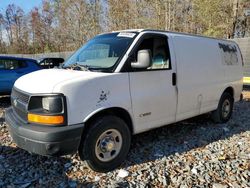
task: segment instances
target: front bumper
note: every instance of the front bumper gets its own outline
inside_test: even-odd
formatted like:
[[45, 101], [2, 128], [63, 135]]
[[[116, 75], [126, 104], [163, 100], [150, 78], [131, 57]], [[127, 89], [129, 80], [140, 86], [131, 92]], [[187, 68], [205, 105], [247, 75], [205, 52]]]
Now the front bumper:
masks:
[[27, 124], [21, 123], [15, 116], [13, 112], [12, 107], [6, 109], [5, 118], [7, 125], [8, 123], [8, 128], [12, 138], [17, 145], [19, 147], [30, 152], [46, 156], [59, 156], [74, 153], [78, 150], [84, 125], [82, 124], [76, 124], [78, 125], [52, 127], [32, 124], [28, 123]]

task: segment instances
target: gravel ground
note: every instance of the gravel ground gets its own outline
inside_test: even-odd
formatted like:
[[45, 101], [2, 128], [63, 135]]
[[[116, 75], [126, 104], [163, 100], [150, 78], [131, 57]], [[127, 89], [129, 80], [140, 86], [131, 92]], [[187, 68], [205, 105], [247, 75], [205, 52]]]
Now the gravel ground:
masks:
[[186, 188], [190, 187], [233, 188], [241, 188], [250, 187], [250, 103], [247, 98], [250, 97], [250, 92], [244, 92], [244, 101], [236, 103], [234, 109], [233, 117], [227, 124], [215, 124], [205, 115], [175, 124], [134, 136], [129, 156], [120, 169], [107, 173], [97, 173], [87, 169], [85, 163], [80, 160], [78, 155], [74, 155], [61, 157], [44, 157], [29, 153], [16, 147], [16, 146], [11, 140], [4, 119], [4, 108], [10, 106], [9, 98], [5, 97], [0, 98], [0, 183], [0, 187], [20, 187], [24, 188], [29, 187], [175, 187]]

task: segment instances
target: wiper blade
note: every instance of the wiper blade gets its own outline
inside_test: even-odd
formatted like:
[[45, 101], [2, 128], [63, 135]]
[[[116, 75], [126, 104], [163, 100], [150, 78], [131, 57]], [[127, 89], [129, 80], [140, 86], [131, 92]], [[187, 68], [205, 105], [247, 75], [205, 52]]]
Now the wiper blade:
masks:
[[[89, 71], [90, 71], [89, 68], [90, 67], [86, 65], [82, 65], [78, 63], [75, 63], [68, 66], [68, 67], [73, 70]], [[67, 68], [66, 66], [65, 68]]]

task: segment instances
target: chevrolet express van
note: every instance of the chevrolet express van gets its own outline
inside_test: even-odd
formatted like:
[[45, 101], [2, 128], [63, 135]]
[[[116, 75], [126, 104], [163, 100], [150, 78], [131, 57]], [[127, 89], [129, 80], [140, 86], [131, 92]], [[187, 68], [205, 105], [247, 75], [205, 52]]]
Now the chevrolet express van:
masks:
[[62, 69], [41, 70], [21, 77], [15, 83], [11, 96], [12, 106], [6, 110], [6, 121], [9, 126], [9, 131], [17, 146], [33, 153], [48, 156], [56, 156], [74, 153], [78, 151], [81, 159], [86, 161], [90, 168], [96, 171], [103, 172], [113, 170], [123, 162], [128, 154], [132, 135], [206, 113], [210, 113], [214, 121], [220, 123], [226, 122], [231, 118], [234, 102], [239, 101], [241, 96], [243, 75], [242, 70], [242, 60], [239, 48], [235, 42], [185, 34], [162, 31], [148, 30], [126, 30], [98, 35], [88, 42], [71, 56], [64, 64]]

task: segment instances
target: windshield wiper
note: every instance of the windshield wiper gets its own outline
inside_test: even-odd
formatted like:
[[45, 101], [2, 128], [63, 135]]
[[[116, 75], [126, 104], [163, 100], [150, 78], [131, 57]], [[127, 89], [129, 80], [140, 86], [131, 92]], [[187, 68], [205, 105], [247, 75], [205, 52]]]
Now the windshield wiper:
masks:
[[90, 67], [86, 65], [82, 65], [78, 63], [73, 63], [75, 64], [68, 65], [67, 67], [63, 67], [67, 69], [68, 68], [69, 68], [73, 70], [86, 71], [90, 71], [89, 68]]

